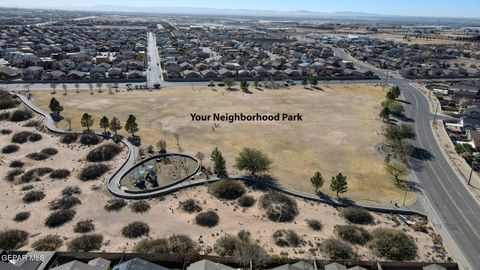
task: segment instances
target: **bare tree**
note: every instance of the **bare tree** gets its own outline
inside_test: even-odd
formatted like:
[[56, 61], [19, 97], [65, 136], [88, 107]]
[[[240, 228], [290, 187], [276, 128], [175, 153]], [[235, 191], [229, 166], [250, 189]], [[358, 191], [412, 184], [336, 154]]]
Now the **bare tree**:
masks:
[[106, 86], [109, 91], [109, 94], [113, 94], [112, 89], [113, 89], [113, 85], [111, 83], [107, 83]]
[[67, 86], [64, 82], [62, 85], [62, 87], [64, 91], [64, 95], [67, 95]]
[[56, 94], [56, 90], [57, 84], [55, 83], [50, 83], [50, 87], [51, 87], [53, 91], [51, 92], [54, 94]]
[[76, 93], [79, 93], [79, 89], [80, 85], [77, 81], [74, 85], [76, 89]]
[[93, 89], [94, 87], [92, 83], [89, 83], [88, 85], [90, 89], [90, 94], [93, 95]]
[[101, 82], [97, 82], [96, 85], [96, 86], [98, 89], [98, 93], [102, 93], [102, 90], [101, 89], [103, 84]]

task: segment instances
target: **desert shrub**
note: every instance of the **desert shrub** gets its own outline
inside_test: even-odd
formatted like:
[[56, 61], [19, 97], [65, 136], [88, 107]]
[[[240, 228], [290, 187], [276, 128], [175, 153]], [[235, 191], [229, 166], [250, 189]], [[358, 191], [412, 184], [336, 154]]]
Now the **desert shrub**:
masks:
[[312, 229], [316, 231], [320, 231], [322, 229], [322, 225], [320, 221], [319, 220], [311, 219], [307, 219], [306, 221], [308, 226]]
[[211, 185], [209, 190], [211, 194], [218, 198], [228, 200], [232, 200], [236, 199], [240, 197], [245, 193], [245, 189], [243, 185], [237, 181], [233, 180], [221, 180]]
[[43, 191], [36, 190], [32, 190], [32, 191], [27, 192], [22, 199], [24, 203], [31, 203], [40, 201], [45, 198], [45, 195]]
[[32, 120], [23, 125], [25, 127], [39, 127], [43, 125], [43, 123], [41, 121], [37, 120]]
[[266, 210], [267, 217], [271, 220], [277, 222], [288, 222], [294, 220], [298, 213], [298, 207], [296, 201], [288, 196], [281, 193], [276, 192], [272, 192], [262, 196], [260, 199], [260, 207]]
[[214, 211], [213, 211], [209, 210], [211, 211], [202, 212], [198, 214], [197, 215], [195, 218], [196, 223], [201, 226], [208, 227], [213, 227], [217, 225], [218, 225], [219, 219], [219, 218], [218, 214]]
[[202, 211], [202, 207], [193, 199], [187, 199], [186, 201], [182, 201], [179, 203], [182, 210], [188, 213], [191, 213], [198, 212]]
[[37, 133], [34, 133], [29, 136], [29, 141], [34, 142], [40, 141], [42, 139], [42, 135], [41, 135]]
[[12, 130], [8, 129], [2, 129], [1, 131], [0, 129], [0, 134], [5, 135], [10, 135], [12, 132]]
[[151, 208], [148, 202], [146, 201], [140, 200], [142, 201], [136, 201], [130, 204], [129, 206], [134, 213], [143, 213], [147, 211]]
[[65, 187], [62, 191], [62, 195], [67, 196], [69, 196], [81, 194], [81, 189], [77, 186], [67, 186], [69, 187]]
[[341, 238], [346, 241], [354, 244], [358, 244], [362, 245], [368, 242], [371, 238], [371, 236], [369, 232], [365, 229], [364, 228], [352, 225], [340, 225], [335, 227], [335, 231], [338, 235]]
[[4, 113], [0, 113], [0, 121], [2, 121], [9, 120], [10, 116], [10, 113], [8, 112], [2, 112]]
[[23, 183], [27, 183], [33, 181], [40, 181], [40, 178], [38, 177], [41, 177], [52, 172], [53, 170], [52, 168], [46, 167], [41, 167], [39, 168], [35, 168], [30, 170], [25, 173], [20, 177], [20, 181]]
[[50, 228], [54, 228], [59, 227], [70, 221], [75, 217], [76, 211], [72, 209], [62, 209], [56, 211], [52, 213], [46, 218], [45, 222], [45, 226], [49, 227]]
[[95, 227], [92, 220], [82, 220], [75, 224], [73, 231], [76, 233], [88, 233], [94, 231]]
[[36, 241], [32, 244], [32, 248], [36, 251], [55, 251], [61, 247], [63, 243], [63, 240], [59, 237], [61, 236], [53, 235], [48, 235]]
[[369, 224], [373, 222], [374, 220], [372, 215], [366, 210], [362, 208], [358, 207], [348, 207], [346, 208], [345, 208], [340, 211], [340, 215], [350, 222], [356, 224]]
[[168, 240], [164, 238], [159, 238], [161, 239], [144, 239], [139, 242], [134, 248], [134, 252], [138, 253], [147, 254], [163, 254], [170, 253], [170, 249]]
[[40, 161], [45, 160], [49, 158], [49, 155], [43, 153], [35, 152], [33, 153], [31, 153], [26, 156], [28, 158], [36, 161]]
[[10, 96], [4, 96], [0, 98], [0, 110], [2, 110], [11, 109], [16, 107], [19, 105], [19, 101], [18, 101], [14, 99]]
[[226, 256], [232, 256], [234, 255], [237, 248], [240, 240], [238, 237], [231, 235], [225, 235], [218, 239], [214, 245], [214, 250], [218, 255], [223, 257]]
[[274, 232], [273, 237], [274, 240], [276, 245], [282, 247], [297, 247], [301, 245], [303, 240], [302, 239], [299, 235], [292, 230], [285, 230], [281, 229]]
[[50, 178], [55, 179], [65, 179], [69, 177], [71, 173], [70, 172], [69, 170], [65, 169], [58, 169], [53, 171], [52, 171], [49, 176]]
[[54, 171], [52, 168], [46, 167], [40, 167], [35, 169], [33, 169], [39, 177], [40, 175], [40, 177], [50, 173]]
[[321, 251], [327, 255], [330, 259], [337, 260], [351, 260], [356, 258], [357, 256], [355, 252], [353, 250], [351, 245], [343, 241], [336, 239], [326, 239], [321, 245]]
[[13, 219], [16, 222], [22, 222], [28, 219], [31, 215], [31, 213], [29, 212], [23, 211], [25, 212], [21, 212], [17, 213]]
[[82, 169], [79, 176], [80, 180], [85, 181], [93, 180], [97, 179], [107, 172], [110, 168], [108, 165], [102, 164], [92, 164], [87, 166]]
[[24, 231], [20, 230], [8, 230], [0, 232], [0, 249], [9, 250], [15, 250], [20, 248], [27, 244], [28, 238], [28, 233]]
[[255, 204], [255, 200], [252, 196], [246, 195], [242, 195], [238, 200], [238, 204], [242, 207], [250, 207], [254, 205]]
[[124, 199], [114, 198], [116, 199], [109, 200], [105, 206], [104, 207], [105, 210], [109, 212], [114, 211], [119, 211], [128, 204], [127, 203]]
[[418, 248], [413, 238], [402, 231], [391, 229], [381, 228], [377, 228], [372, 233], [372, 239], [369, 244], [370, 248], [376, 252], [377, 252], [379, 256], [383, 257], [389, 260], [399, 261], [412, 260], [416, 257]]
[[195, 242], [189, 237], [185, 235], [173, 235], [168, 238], [170, 252], [176, 254], [185, 254], [190, 252], [195, 249]]
[[35, 187], [32, 185], [26, 185], [22, 187], [21, 190], [22, 191], [27, 191], [32, 189]]
[[15, 178], [20, 175], [24, 172], [23, 169], [15, 168], [17, 169], [15, 169], [8, 171], [5, 177], [6, 180], [10, 182], [16, 181], [15, 180]]
[[101, 248], [103, 240], [103, 236], [98, 234], [92, 234], [88, 235], [83, 235], [75, 238], [70, 241], [67, 245], [67, 250], [73, 252], [86, 252], [94, 250], [98, 250]]
[[140, 222], [133, 222], [129, 224], [122, 228], [122, 234], [124, 237], [131, 238], [137, 238], [143, 236], [148, 236], [148, 235], [150, 231], [149, 227], [146, 223]]
[[422, 220], [415, 222], [412, 226], [413, 230], [419, 232], [427, 233], [429, 232], [428, 223], [426, 220]]
[[9, 120], [12, 122], [19, 122], [28, 120], [32, 118], [33, 116], [33, 115], [30, 111], [24, 110], [15, 110], [15, 111], [11, 113]]
[[28, 131], [24, 131], [16, 133], [12, 136], [11, 142], [14, 143], [22, 144], [27, 142], [29, 138], [33, 133]]
[[60, 139], [60, 142], [64, 144], [69, 144], [74, 143], [76, 142], [78, 138], [78, 134], [72, 133], [68, 133], [63, 135], [62, 135]]
[[10, 164], [9, 167], [12, 168], [22, 168], [24, 165], [25, 164], [21, 161], [17, 160], [13, 160]]
[[50, 202], [49, 205], [50, 210], [68, 209], [72, 208], [77, 205], [82, 203], [81, 202], [79, 198], [72, 196], [63, 196], [63, 197], [56, 199]]
[[5, 154], [10, 154], [18, 151], [21, 148], [17, 145], [13, 144], [5, 146], [2, 149], [2, 153]]
[[110, 143], [98, 147], [90, 151], [87, 155], [86, 159], [91, 162], [100, 162], [109, 161], [111, 160], [120, 153], [122, 149], [119, 145], [111, 143]]
[[54, 148], [44, 148], [46, 149], [42, 149], [40, 153], [41, 153], [51, 156], [56, 155], [58, 152], [59, 151]]
[[99, 144], [102, 140], [103, 139], [99, 136], [94, 134], [82, 134], [80, 137], [80, 143], [84, 145], [95, 145]]
[[246, 240], [250, 239], [251, 235], [251, 233], [249, 231], [245, 230], [240, 230], [237, 234], [238, 238], [241, 240]]

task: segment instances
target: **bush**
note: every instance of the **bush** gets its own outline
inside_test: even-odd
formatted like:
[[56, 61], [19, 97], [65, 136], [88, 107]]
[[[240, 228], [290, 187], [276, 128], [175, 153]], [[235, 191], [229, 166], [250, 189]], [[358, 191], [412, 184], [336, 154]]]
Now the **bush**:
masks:
[[87, 155], [86, 159], [91, 162], [99, 162], [110, 161], [122, 151], [122, 147], [121, 147], [116, 144], [110, 143], [98, 147], [90, 151]]
[[69, 170], [65, 169], [58, 169], [53, 171], [52, 171], [49, 176], [50, 178], [55, 179], [65, 179], [69, 177], [71, 173], [70, 172]]
[[40, 161], [45, 160], [49, 158], [49, 155], [43, 153], [33, 152], [35, 153], [31, 153], [26, 156], [28, 158], [36, 161]]
[[371, 249], [378, 253], [378, 255], [387, 259], [395, 261], [414, 260], [417, 254], [418, 249], [416, 244], [412, 237], [409, 236], [403, 232], [398, 230], [382, 228], [377, 228], [372, 233], [372, 239], [369, 245]]
[[36, 241], [32, 244], [32, 248], [36, 251], [55, 251], [61, 247], [63, 243], [63, 241], [59, 236], [55, 235], [48, 235]]
[[173, 235], [168, 238], [170, 252], [176, 254], [185, 254], [190, 252], [195, 249], [195, 242], [189, 237], [185, 235]]
[[20, 230], [8, 230], [0, 232], [0, 249], [9, 250], [15, 250], [20, 248], [27, 244], [29, 234], [27, 232]]
[[102, 164], [93, 164], [87, 166], [82, 169], [79, 176], [80, 180], [85, 181], [93, 180], [97, 179], [107, 172], [110, 168], [108, 165]]
[[143, 213], [147, 211], [151, 208], [148, 202], [141, 200], [142, 201], [137, 201], [130, 204], [130, 206], [129, 206], [134, 213]]
[[94, 231], [95, 228], [92, 220], [81, 220], [83, 221], [79, 221], [74, 227], [73, 231], [76, 233], [88, 233]]
[[40, 178], [38, 177], [41, 177], [52, 172], [54, 170], [53, 169], [46, 167], [42, 167], [38, 168], [35, 168], [28, 171], [20, 177], [20, 181], [23, 183], [27, 183], [33, 181], [40, 181]]
[[56, 155], [58, 152], [59, 151], [53, 148], [44, 148], [46, 149], [42, 149], [40, 153], [41, 153], [51, 156]]
[[20, 175], [24, 172], [23, 169], [16, 168], [16, 169], [11, 170], [6, 174], [5, 179], [10, 182], [16, 181], [15, 180], [15, 178]]
[[346, 241], [354, 244], [358, 244], [362, 245], [368, 243], [366, 242], [370, 241], [371, 237], [370, 233], [365, 229], [364, 228], [352, 225], [340, 225], [335, 227], [335, 231], [338, 235], [341, 238]]
[[76, 142], [78, 138], [78, 134], [72, 133], [68, 133], [61, 136], [63, 137], [60, 138], [60, 142], [64, 144], [71, 144]]
[[54, 200], [49, 203], [49, 206], [50, 210], [69, 209], [79, 204], [81, 204], [81, 202], [77, 197], [71, 196], [64, 196], [62, 197]]
[[12, 122], [19, 122], [28, 120], [32, 118], [33, 116], [33, 115], [30, 111], [24, 110], [15, 110], [12, 114], [11, 112], [10, 119], [8, 119]]
[[99, 250], [101, 248], [103, 240], [103, 236], [98, 234], [92, 234], [90, 235], [83, 235], [72, 240], [67, 244], [67, 250], [71, 252], [87, 252], [95, 250]]
[[238, 204], [242, 207], [250, 207], [254, 205], [255, 204], [255, 200], [252, 196], [246, 195], [242, 195], [238, 200]]
[[45, 195], [43, 191], [32, 190], [32, 191], [27, 192], [22, 199], [24, 203], [31, 203], [40, 201], [45, 198]]
[[12, 130], [8, 129], [2, 129], [1, 131], [0, 129], [0, 134], [5, 135], [10, 135], [12, 132]]
[[42, 136], [41, 135], [37, 133], [34, 133], [30, 135], [29, 140], [32, 142], [36, 142], [41, 140], [42, 138]]
[[283, 230], [278, 230], [274, 232], [273, 237], [276, 245], [282, 247], [297, 247], [301, 245], [303, 240], [302, 239], [298, 234], [291, 230], [285, 230], [281, 229]]
[[214, 245], [214, 250], [218, 255], [223, 257], [226, 256], [233, 256], [235, 253], [238, 247], [240, 240], [238, 237], [230, 235], [225, 235], [218, 239]]
[[24, 164], [23, 162], [18, 160], [15, 160], [11, 162], [9, 166], [11, 168], [23, 168]]
[[358, 207], [347, 207], [349, 208], [345, 208], [340, 211], [340, 215], [350, 222], [356, 224], [369, 224], [373, 223], [374, 220], [372, 215], [366, 210], [362, 208]]
[[31, 215], [31, 214], [32, 213], [24, 211], [26, 212], [21, 212], [17, 213], [13, 219], [16, 222], [22, 222], [28, 219]]
[[23, 125], [25, 127], [33, 127], [37, 128], [43, 125], [44, 124], [40, 121], [36, 120], [32, 120]]
[[53, 169], [48, 167], [42, 167], [34, 169], [33, 169], [36, 173], [40, 177], [50, 173], [53, 172]]
[[27, 142], [29, 138], [33, 133], [28, 131], [24, 131], [16, 133], [12, 136], [11, 142], [14, 143], [22, 144]]
[[196, 223], [201, 226], [208, 227], [215, 227], [219, 222], [219, 218], [218, 214], [214, 211], [210, 211], [212, 210], [204, 212], [197, 214], [197, 216], [195, 218]]
[[236, 199], [240, 197], [245, 193], [245, 189], [243, 185], [240, 183], [234, 180], [221, 180], [211, 185], [209, 190], [211, 194], [218, 198], [228, 200], [232, 200]]
[[5, 154], [10, 154], [18, 151], [21, 148], [17, 145], [11, 144], [12, 145], [8, 145], [2, 148], [2, 153]]
[[114, 211], [119, 211], [124, 207], [127, 205], [126, 201], [123, 199], [116, 198], [116, 199], [109, 200], [105, 206], [104, 207], [105, 210], [109, 212]]
[[80, 143], [84, 145], [95, 145], [99, 144], [102, 140], [103, 139], [99, 136], [94, 134], [82, 134], [80, 137]]
[[122, 234], [124, 237], [131, 238], [137, 238], [143, 236], [148, 236], [149, 232], [150, 232], [149, 227], [146, 223], [140, 222], [133, 222], [122, 228]]
[[17, 107], [19, 104], [19, 102], [11, 97], [12, 96], [4, 96], [0, 98], [0, 110], [12, 109], [13, 108]]
[[322, 229], [322, 225], [320, 221], [319, 220], [311, 219], [307, 219], [306, 221], [309, 227], [314, 230], [316, 231], [320, 231]]
[[249, 240], [251, 236], [251, 233], [250, 232], [245, 230], [242, 230], [238, 232], [237, 235], [240, 240]]
[[298, 207], [296, 201], [288, 196], [281, 193], [276, 192], [272, 192], [264, 195], [260, 199], [260, 207], [266, 210], [267, 217], [271, 220], [277, 222], [288, 222], [294, 220], [298, 213]]
[[169, 243], [167, 239], [163, 238], [159, 239], [144, 239], [139, 242], [134, 248], [134, 252], [136, 253], [149, 254], [165, 254], [170, 253]]
[[68, 186], [62, 190], [62, 195], [67, 196], [69, 196], [81, 194], [81, 189], [77, 186]]
[[62, 209], [52, 213], [46, 218], [45, 222], [45, 226], [46, 226], [50, 228], [54, 228], [59, 227], [70, 221], [75, 217], [76, 211], [72, 209]]
[[0, 113], [0, 121], [2, 121], [9, 120], [10, 116], [10, 113], [8, 112], [2, 112], [4, 113]]
[[22, 187], [21, 190], [22, 191], [27, 191], [32, 189], [35, 187], [32, 185], [26, 185]]
[[321, 245], [321, 251], [327, 255], [328, 255], [330, 259], [337, 260], [352, 260], [356, 258], [357, 256], [355, 252], [353, 250], [351, 245], [347, 243], [340, 240], [334, 239], [326, 239]]
[[188, 199], [185, 201], [180, 201], [180, 208], [184, 211], [188, 213], [191, 213], [198, 212], [202, 211], [202, 207], [193, 199]]

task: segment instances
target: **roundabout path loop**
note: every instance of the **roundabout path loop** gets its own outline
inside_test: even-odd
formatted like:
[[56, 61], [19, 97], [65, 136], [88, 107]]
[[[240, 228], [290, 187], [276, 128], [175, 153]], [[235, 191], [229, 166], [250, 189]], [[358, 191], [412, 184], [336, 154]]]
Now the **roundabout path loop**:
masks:
[[[182, 189], [212, 183], [221, 180], [220, 178], [204, 179], [188, 180], [193, 176], [197, 174], [200, 169], [200, 162], [194, 157], [190, 155], [178, 153], [170, 153], [166, 155], [177, 155], [191, 158], [198, 162], [198, 166], [189, 176], [184, 178], [169, 185], [140, 193], [135, 191], [127, 190], [120, 185], [121, 180], [128, 172], [146, 161], [144, 160], [139, 163], [135, 163], [139, 148], [131, 144], [125, 137], [120, 142], [128, 148], [128, 157], [114, 173], [108, 181], [108, 190], [114, 196], [126, 199], [143, 199], [157, 197], [181, 190]], [[258, 185], [271, 188], [271, 189], [293, 196], [308, 200], [320, 202], [339, 207], [358, 206], [374, 212], [424, 216], [426, 215], [413, 209], [398, 207], [364, 205], [352, 201], [344, 202], [339, 200], [335, 200], [327, 196], [321, 194], [317, 195], [302, 192], [270, 182], [263, 181], [247, 176], [235, 176], [228, 179], [243, 181], [253, 185]], [[50, 132], [58, 134], [83, 134], [80, 132], [68, 131], [58, 128], [49, 113], [44, 111], [30, 101], [26, 96], [12, 92], [11, 94], [16, 96], [29, 108], [40, 115], [44, 116], [46, 127]], [[100, 133], [93, 133], [103, 137], [104, 135]], [[150, 159], [165, 155], [155, 156]]]

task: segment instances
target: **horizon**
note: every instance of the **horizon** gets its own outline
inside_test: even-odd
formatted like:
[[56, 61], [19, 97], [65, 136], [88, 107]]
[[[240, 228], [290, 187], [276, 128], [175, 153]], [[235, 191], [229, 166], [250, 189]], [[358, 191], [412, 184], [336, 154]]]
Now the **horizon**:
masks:
[[48, 0], [44, 1], [40, 4], [34, 0], [25, 0], [19, 5], [18, 1], [10, 0], [6, 0], [1, 4], [3, 7], [16, 8], [32, 8], [49, 9], [72, 10], [85, 10], [96, 11], [96, 9], [103, 7], [108, 7], [140, 9], [151, 8], [180, 9], [184, 8], [191, 9], [205, 9], [239, 11], [251, 11], [260, 12], [264, 11], [285, 12], [297, 12], [302, 11], [316, 13], [363, 13], [371, 15], [390, 16], [423, 17], [468, 18], [480, 19], [480, 15], [475, 11], [480, 10], [480, 3], [472, 0], [461, 0], [454, 2], [446, 0], [434, 1], [430, 0], [422, 1], [414, 1], [388, 2], [377, 0], [361, 1], [346, 0], [344, 1], [324, 0], [320, 2], [315, 2], [307, 0], [299, 0], [294, 3], [290, 2], [277, 2], [270, 0], [259, 2], [251, 0], [247, 0], [240, 2], [229, 2], [223, 1], [219, 3], [215, 1], [211, 0], [202, 1], [186, 0], [171, 6], [167, 1], [140, 0], [133, 3], [130, 1], [116, 1], [110, 0], [104, 1], [100, 4], [94, 0], [85, 0], [80, 4], [72, 5], [64, 1], [54, 0]]

